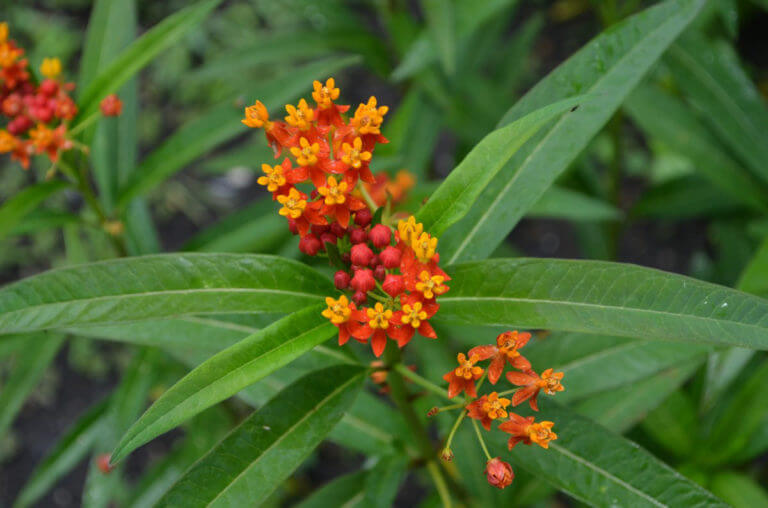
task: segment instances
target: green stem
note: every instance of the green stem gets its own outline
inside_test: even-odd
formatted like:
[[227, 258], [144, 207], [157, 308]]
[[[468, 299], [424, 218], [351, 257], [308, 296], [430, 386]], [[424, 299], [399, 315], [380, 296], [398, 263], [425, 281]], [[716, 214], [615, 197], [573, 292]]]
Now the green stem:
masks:
[[398, 373], [404, 377], [409, 379], [414, 383], [447, 400], [451, 400], [447, 395], [446, 389], [438, 386], [412, 371], [403, 364], [399, 363], [393, 367]]
[[440, 469], [434, 460], [427, 462], [427, 470], [434, 483], [442, 504], [446, 508], [452, 508], [452, 502], [445, 479], [441, 473]]
[[498, 393], [498, 396], [501, 397], [507, 395], [513, 394], [519, 390], [521, 388], [517, 388], [509, 390], [508, 390], [501, 392]]
[[97, 120], [101, 115], [100, 111], [98, 110], [93, 113], [85, 119], [79, 123], [70, 130], [68, 134], [72, 137], [82, 131]]
[[488, 461], [492, 459], [492, 458], [489, 452], [483, 437], [480, 431], [479, 426], [476, 420], [472, 419], [472, 424], [479, 442], [484, 453]]
[[446, 440], [444, 448], [450, 450], [450, 446], [455, 435], [461, 423], [465, 417], [468, 411], [462, 411], [457, 418], [452, 427]]
[[357, 186], [360, 191], [365, 201], [371, 210], [372, 213], [375, 213], [379, 206], [375, 203], [363, 184], [359, 180]]

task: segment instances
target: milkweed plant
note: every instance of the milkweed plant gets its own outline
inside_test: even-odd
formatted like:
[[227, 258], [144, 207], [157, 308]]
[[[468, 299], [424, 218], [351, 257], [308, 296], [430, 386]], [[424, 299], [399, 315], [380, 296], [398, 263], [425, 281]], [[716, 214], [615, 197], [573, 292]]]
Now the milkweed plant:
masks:
[[[76, 87], [64, 59], [47, 56], [35, 67], [10, 23], [0, 22], [0, 154], [30, 182], [0, 204], [0, 238], [14, 239], [49, 229], [63, 232], [67, 261], [0, 286], [0, 358], [8, 367], [0, 398], [0, 436], [8, 431], [25, 400], [68, 342], [106, 339], [132, 352], [114, 392], [83, 413], [18, 489], [14, 506], [33, 506], [79, 462], [89, 463], [82, 503], [89, 506], [273, 506], [298, 502], [300, 506], [392, 505], [408, 478], [425, 506], [536, 505], [562, 492], [561, 503], [601, 506], [768, 506], [766, 454], [768, 350], [768, 249], [745, 237], [764, 234], [768, 200], [768, 110], [729, 42], [729, 8], [703, 0], [593, 3], [594, 13], [606, 29], [516, 99], [485, 81], [484, 72], [509, 57], [507, 21], [517, 2], [420, 2], [421, 17], [404, 5], [326, 6], [343, 33], [324, 52], [327, 33], [296, 33], [292, 42], [275, 28], [273, 46], [257, 40], [261, 61], [283, 60], [290, 71], [252, 85], [228, 75], [222, 58], [192, 73], [191, 81], [226, 80], [235, 97], [195, 116], [136, 164], [137, 72], [214, 13], [238, 23], [217, 0], [203, 0], [172, 14], [138, 38], [117, 25], [135, 22], [134, 2], [95, 2]], [[684, 172], [654, 180], [629, 215], [644, 218], [709, 217], [724, 264], [686, 276], [616, 261], [627, 205], [621, 197], [632, 143], [627, 124], [649, 141], [651, 157], [688, 160]], [[162, 253], [146, 195], [182, 168], [238, 137], [253, 178], [258, 213], [239, 212], [199, 234], [177, 252]], [[504, 240], [524, 215], [571, 220], [602, 261], [520, 257]], [[318, 485], [296, 487], [297, 474], [337, 466], [322, 453], [328, 442], [361, 457], [355, 470]], [[404, 90], [392, 109], [343, 69], [360, 63]], [[452, 131], [462, 158], [441, 180], [424, 169], [443, 131]], [[168, 447], [136, 482], [123, 465], [159, 441]], [[365, 8], [373, 9], [383, 33], [363, 32], [352, 20]], [[577, 2], [557, 2], [550, 15], [568, 20]], [[594, 153], [610, 145], [604, 168], [593, 162]], [[117, 36], [126, 38], [119, 50], [106, 43]], [[361, 98], [345, 100], [342, 84]], [[340, 47], [355, 57], [329, 56]], [[495, 74], [499, 84], [519, 81]]]

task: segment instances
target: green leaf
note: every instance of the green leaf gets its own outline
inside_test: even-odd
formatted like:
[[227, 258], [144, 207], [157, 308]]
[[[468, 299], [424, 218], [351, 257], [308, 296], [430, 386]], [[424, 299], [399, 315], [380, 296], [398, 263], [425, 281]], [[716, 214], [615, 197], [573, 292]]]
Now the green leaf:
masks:
[[77, 224], [80, 220], [78, 216], [72, 213], [66, 212], [61, 212], [43, 208], [39, 208], [30, 213], [23, 219], [10, 231], [9, 235], [18, 235], [35, 233], [52, 229], [62, 228], [69, 225]]
[[456, 30], [456, 22], [454, 8], [454, 4], [452, 0], [421, 0], [421, 6], [425, 16], [429, 34], [440, 58], [443, 68], [448, 76], [453, 75], [456, 69], [456, 42], [455, 38]]
[[105, 508], [115, 501], [122, 479], [122, 467], [106, 475], [98, 468], [97, 456], [106, 453], [114, 446], [131, 421], [135, 419], [145, 407], [149, 392], [157, 376], [159, 354], [157, 350], [142, 348], [136, 352], [123, 373], [120, 383], [111, 396], [105, 413], [99, 421], [94, 449], [94, 458], [90, 461], [84, 489], [82, 504], [84, 508]]
[[362, 502], [365, 507], [373, 507], [387, 508], [394, 505], [394, 501], [400, 486], [407, 472], [408, 464], [408, 457], [404, 455], [388, 455], [380, 458], [377, 464], [372, 468], [365, 481], [365, 493]]
[[0, 333], [77, 326], [87, 324], [115, 324], [123, 322], [185, 316], [190, 314], [236, 312], [290, 312], [321, 301], [324, 295], [331, 294], [334, 290], [331, 282], [314, 270], [297, 262], [276, 257], [260, 255], [190, 254], [158, 255], [108, 261], [54, 270], [9, 285], [0, 290]]
[[650, 67], [694, 17], [704, 2], [700, 0], [669, 0], [615, 25], [589, 43], [526, 94], [502, 119], [500, 125], [505, 125], [553, 101], [578, 94], [588, 94], [599, 98], [584, 104], [576, 113], [564, 116], [550, 128], [542, 131], [522, 147], [486, 188], [467, 215], [441, 238], [442, 261], [450, 264], [462, 260], [480, 259], [489, 255], [545, 191], [582, 151], [612, 115]]
[[768, 238], [765, 238], [752, 259], [746, 267], [743, 272], [738, 283], [738, 287], [745, 292], [768, 297]]
[[67, 182], [56, 180], [37, 184], [27, 187], [4, 202], [0, 208], [0, 239], [13, 232], [25, 217], [36, 209], [45, 200], [51, 196], [69, 187]]
[[[230, 100], [216, 106], [208, 112], [187, 123], [175, 132], [156, 149], [145, 158], [121, 191], [118, 206], [123, 207], [133, 198], [146, 192], [178, 171], [191, 162], [225, 142], [249, 130], [241, 122], [243, 114], [242, 107]], [[360, 60], [358, 56], [347, 56], [318, 61], [280, 75], [256, 87], [247, 95], [259, 98], [270, 108], [276, 108], [307, 90], [313, 79], [322, 78], [329, 73], [356, 63]]]
[[525, 142], [550, 120], [575, 107], [586, 98], [577, 97], [560, 101], [535, 111], [504, 127], [490, 133], [479, 143], [472, 150], [457, 167], [453, 170], [416, 215], [417, 219], [424, 224], [424, 229], [434, 235], [440, 235], [450, 226], [465, 216], [483, 190], [494, 177]]
[[161, 500], [157, 506], [235, 506], [258, 505], [294, 471], [340, 420], [344, 412], [353, 402], [364, 381], [364, 369], [352, 366], [343, 366], [318, 371], [301, 379], [279, 394], [262, 408], [255, 412], [216, 447], [187, 472]]
[[725, 193], [736, 200], [758, 210], [766, 211], [765, 190], [761, 190], [761, 184], [755, 179], [723, 150], [718, 140], [712, 136], [697, 117], [679, 100], [655, 87], [646, 85], [638, 87], [631, 95], [623, 107], [636, 123], [649, 135], [664, 142], [671, 150], [689, 158], [700, 173]]
[[173, 44], [189, 31], [205, 19], [210, 12], [219, 4], [221, 0], [203, 0], [185, 8], [168, 17], [148, 31], [128, 47], [91, 81], [79, 97], [80, 112], [74, 123], [75, 125], [97, 111], [100, 101], [107, 95], [115, 92], [125, 83], [151, 61], [161, 52]]
[[[546, 400], [541, 412], [549, 420], [555, 422], [554, 429], [558, 436], [557, 440], [551, 442], [547, 450], [534, 445], [517, 445], [512, 452], [512, 462], [577, 499], [593, 506], [613, 506], [619, 504], [623, 506], [727, 506], [710, 493], [678, 473], [632, 442], [621, 437], [562, 406]], [[505, 446], [505, 434], [499, 432], [487, 433], [499, 449]]]
[[712, 492], [721, 498], [734, 508], [768, 508], [768, 491], [753, 479], [743, 473], [726, 471], [716, 473], [712, 479], [710, 485]]
[[356, 506], [362, 501], [365, 494], [367, 471], [359, 471], [338, 477], [324, 485], [305, 500], [295, 506], [298, 508], [326, 508], [330, 506], [336, 506], [350, 508]]
[[731, 213], [737, 213], [745, 210], [737, 201], [716, 188], [712, 184], [697, 177], [681, 177], [653, 187], [647, 191], [634, 204], [631, 211], [631, 217], [670, 219], [678, 221], [693, 218], [719, 216]]
[[320, 314], [321, 308], [312, 306], [282, 319], [214, 356], [193, 370], [162, 395], [126, 433], [112, 455], [114, 463], [119, 462], [133, 450], [157, 436], [173, 428], [204, 409], [233, 395], [244, 388], [292, 361], [329, 338], [338, 330]]
[[560, 330], [643, 338], [649, 340], [670, 340], [742, 346], [758, 349], [768, 349], [768, 301], [735, 290], [685, 277], [638, 266], [604, 262], [537, 259], [495, 259], [450, 267], [451, 290], [440, 298], [441, 309], [438, 317], [441, 322], [464, 324], [502, 325], [524, 328]]
[[43, 376], [59, 350], [63, 342], [63, 336], [58, 334], [38, 334], [28, 337], [28, 344], [21, 350], [17, 354], [12, 372], [0, 390], [0, 437], [3, 437], [29, 395]]
[[604, 201], [570, 189], [553, 185], [545, 191], [541, 197], [529, 210], [525, 217], [563, 219], [575, 221], [615, 221], [622, 218], [622, 212]]
[[575, 411], [594, 420], [617, 433], [623, 433], [635, 425], [650, 411], [656, 407], [671, 393], [678, 389], [702, 364], [702, 359], [693, 359], [632, 384], [626, 385], [594, 395], [578, 403], [574, 407]]
[[49, 453], [37, 466], [20, 492], [14, 503], [14, 508], [21, 508], [33, 505], [37, 501], [57, 483], [59, 479], [73, 469], [89, 452], [96, 438], [99, 428], [98, 424], [107, 406], [105, 401], [92, 407], [72, 425], [58, 441]]
[[733, 48], [725, 42], [709, 42], [700, 34], [691, 33], [671, 47], [666, 60], [674, 77], [691, 102], [702, 114], [702, 118], [717, 132], [719, 139], [726, 143], [763, 182], [768, 182], [768, 167], [764, 164], [768, 157], [768, 109], [760, 93], [744, 71]]
[[[99, 187], [99, 197], [108, 212], [112, 210], [119, 185], [120, 174], [134, 167], [137, 149], [136, 131], [137, 91], [136, 79], [126, 83], [118, 92], [123, 103], [123, 111], [119, 118], [102, 119], [95, 128], [88, 129], [84, 135], [85, 143], [91, 147], [91, 159], [94, 170], [94, 177]], [[83, 90], [103, 70], [135, 39], [136, 25], [136, 9], [133, 0], [124, 0], [112, 1], [100, 0], [95, 3], [91, 12], [82, 59], [80, 64], [79, 89]]]
[[677, 457], [683, 459], [689, 457], [696, 445], [695, 440], [698, 436], [699, 426], [699, 417], [696, 407], [688, 394], [682, 391], [672, 393], [662, 404], [648, 414], [642, 423], [642, 429], [658, 443]]

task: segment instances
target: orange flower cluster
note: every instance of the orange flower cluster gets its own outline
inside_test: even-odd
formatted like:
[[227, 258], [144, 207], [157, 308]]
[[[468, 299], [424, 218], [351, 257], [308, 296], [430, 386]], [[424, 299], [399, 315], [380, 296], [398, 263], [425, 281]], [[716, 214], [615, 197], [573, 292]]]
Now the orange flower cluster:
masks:
[[[470, 350], [467, 355], [459, 353], [457, 358], [459, 366], [444, 375], [443, 379], [449, 383], [448, 397], [452, 398], [463, 392], [473, 400], [464, 406], [467, 417], [479, 421], [485, 430], [490, 431], [493, 420], [505, 420], [498, 427], [501, 431], [511, 434], [507, 444], [510, 450], [519, 443], [536, 444], [546, 449], [557, 436], [552, 430], [554, 423], [550, 421], [536, 422], [534, 416], [524, 417], [507, 410], [509, 406], [515, 407], [527, 400], [534, 411], [538, 411], [537, 397], [542, 390], [549, 395], [565, 390], [561, 382], [564, 373], [556, 373], [550, 368], [539, 374], [532, 370], [530, 362], [518, 351], [532, 338], [529, 332], [507, 331], [497, 336], [495, 344], [478, 346]], [[514, 476], [510, 465], [496, 457], [488, 460], [486, 473], [490, 484], [502, 489], [510, 484]], [[495, 391], [478, 397], [475, 382], [482, 384], [486, 376], [494, 386], [499, 380], [508, 364], [513, 370], [507, 372], [506, 379], [520, 388], [500, 393]], [[487, 370], [477, 364], [490, 359]], [[511, 400], [502, 396], [514, 392]], [[433, 409], [430, 414], [435, 414], [440, 409]], [[449, 450], [444, 455], [451, 455]]]
[[[24, 57], [24, 50], [8, 37], [9, 31], [7, 23], [0, 23], [0, 114], [5, 120], [4, 128], [0, 128], [0, 153], [10, 153], [12, 159], [17, 161], [27, 170], [31, 155], [45, 153], [52, 162], [56, 162], [61, 152], [71, 149], [74, 145], [67, 135], [68, 123], [76, 116], [78, 109], [69, 94], [74, 88], [74, 83], [67, 83], [60, 79], [62, 67], [59, 58], [44, 58], [39, 70], [44, 79], [38, 83], [28, 71], [28, 60]], [[112, 112], [120, 113], [114, 106], [118, 100], [113, 105]]]
[[[400, 201], [415, 182], [410, 175], [403, 171], [392, 181], [385, 175], [374, 176], [369, 167], [376, 145], [388, 141], [381, 135], [381, 126], [388, 107], [379, 106], [375, 97], [359, 105], [351, 117], [346, 116], [349, 106], [335, 104], [340, 94], [332, 77], [324, 83], [314, 81], [312, 97], [317, 105], [313, 108], [302, 98], [297, 106], [287, 105], [284, 121], [271, 120], [265, 106], [259, 101], [245, 109], [244, 125], [254, 128], [263, 128], [277, 159], [286, 150], [290, 155], [277, 165], [262, 164], [263, 175], [258, 180], [282, 207], [278, 212], [287, 218], [290, 230], [300, 236], [299, 249], [312, 257], [324, 251], [338, 255], [334, 285], [344, 293], [337, 299], [328, 296], [323, 315], [339, 328], [339, 345], [353, 338], [362, 343], [370, 343], [375, 356], [381, 356], [389, 339], [395, 340], [400, 348], [408, 343], [416, 332], [426, 337], [437, 338], [429, 320], [439, 308], [435, 298], [449, 290], [445, 283], [449, 278], [438, 266], [437, 241], [412, 217], [398, 222], [396, 230], [374, 217], [374, 209], [387, 203]], [[315, 187], [306, 194], [296, 186], [310, 184]], [[366, 307], [369, 298], [377, 301]]]

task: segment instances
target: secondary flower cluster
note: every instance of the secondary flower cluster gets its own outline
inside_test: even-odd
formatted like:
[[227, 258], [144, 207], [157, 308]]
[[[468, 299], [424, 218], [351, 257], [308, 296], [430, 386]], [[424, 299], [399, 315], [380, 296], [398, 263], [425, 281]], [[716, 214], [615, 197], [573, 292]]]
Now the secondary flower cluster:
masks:
[[[68, 123], [76, 116], [78, 109], [70, 94], [74, 87], [74, 83], [68, 83], [60, 79], [62, 64], [58, 58], [44, 58], [39, 70], [44, 79], [38, 82], [28, 69], [28, 61], [24, 56], [24, 51], [9, 36], [8, 23], [0, 23], [0, 115], [4, 122], [4, 127], [0, 129], [0, 153], [8, 153], [26, 169], [33, 154], [46, 154], [52, 162], [56, 162], [61, 152], [72, 149], [75, 145], [68, 136]], [[102, 113], [107, 116], [119, 115], [121, 106], [116, 96], [109, 96], [102, 104]]]
[[[552, 430], [554, 423], [550, 421], [535, 421], [534, 416], [524, 417], [507, 410], [509, 406], [515, 407], [527, 400], [534, 411], [538, 411], [537, 398], [541, 391], [551, 396], [565, 389], [561, 383], [564, 373], [556, 373], [551, 368], [544, 371], [540, 375], [533, 370], [531, 364], [519, 351], [532, 338], [529, 332], [507, 331], [497, 336], [496, 344], [477, 346], [466, 354], [458, 353], [458, 367], [445, 374], [443, 378], [449, 383], [448, 394], [450, 399], [463, 392], [472, 399], [469, 403], [461, 405], [469, 418], [479, 421], [485, 430], [490, 431], [493, 420], [503, 420], [498, 429], [511, 435], [507, 444], [510, 450], [519, 443], [536, 444], [546, 449], [557, 436]], [[511, 466], [497, 457], [489, 458], [485, 470], [489, 483], [501, 489], [509, 485], [514, 477]], [[495, 391], [478, 397], [475, 382], [479, 387], [486, 378], [494, 385], [498, 382], [507, 366], [512, 367], [506, 374], [506, 379], [519, 388], [500, 393]], [[450, 436], [443, 456], [451, 459]], [[487, 370], [477, 364], [490, 359]], [[503, 396], [513, 392], [511, 400]], [[435, 408], [429, 414], [436, 414], [440, 410]]]
[[[437, 296], [446, 292], [448, 276], [438, 267], [437, 238], [432, 237], [414, 217], [400, 220], [395, 230], [373, 214], [378, 207], [400, 201], [415, 182], [407, 172], [400, 172], [393, 180], [384, 175], [374, 176], [369, 166], [377, 143], [387, 143], [380, 130], [387, 107], [379, 106], [375, 97], [359, 105], [351, 117], [346, 116], [349, 106], [335, 104], [340, 92], [332, 77], [324, 83], [315, 80], [312, 96], [316, 104], [313, 109], [303, 98], [296, 106], [286, 105], [285, 121], [271, 120], [265, 106], [259, 101], [245, 109], [244, 125], [263, 129], [277, 159], [286, 150], [290, 155], [277, 165], [262, 164], [263, 175], [258, 180], [282, 207], [278, 212], [287, 218], [290, 230], [300, 236], [299, 249], [311, 257], [325, 251], [339, 269], [334, 276], [334, 283], [343, 294], [337, 298], [328, 297], [324, 316], [338, 327], [340, 346], [352, 338], [362, 343], [370, 343], [377, 358], [386, 349], [387, 339], [395, 340], [401, 348], [410, 341], [416, 332], [431, 339], [437, 337], [428, 320], [438, 311]], [[307, 194], [297, 187], [303, 184], [314, 186]]]

